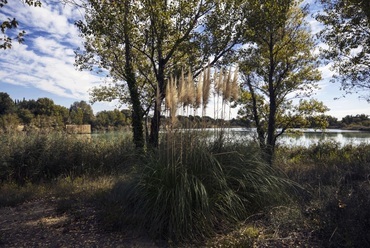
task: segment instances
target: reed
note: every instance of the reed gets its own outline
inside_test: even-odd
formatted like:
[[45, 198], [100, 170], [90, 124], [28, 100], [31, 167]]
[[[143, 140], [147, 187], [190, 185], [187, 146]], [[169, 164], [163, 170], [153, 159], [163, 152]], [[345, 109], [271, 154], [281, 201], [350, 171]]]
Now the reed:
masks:
[[211, 80], [210, 76], [211, 70], [209, 63], [205, 72], [204, 71], [203, 84], [202, 100], [203, 108], [203, 116], [205, 115], [205, 111], [207, 107], [209, 100], [210, 93], [211, 87]]

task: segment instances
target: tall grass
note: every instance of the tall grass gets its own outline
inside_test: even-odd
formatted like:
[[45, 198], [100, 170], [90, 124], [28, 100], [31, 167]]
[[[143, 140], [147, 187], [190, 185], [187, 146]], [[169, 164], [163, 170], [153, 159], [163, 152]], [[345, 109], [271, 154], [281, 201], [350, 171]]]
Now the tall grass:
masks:
[[[172, 123], [163, 136], [158, 148], [147, 152], [142, 164], [132, 176], [131, 179], [117, 185], [103, 202], [105, 213], [105, 217], [112, 226], [124, 226], [128, 223], [136, 223], [145, 230], [153, 237], [179, 242], [188, 241], [198, 241], [212, 235], [218, 231], [224, 230], [245, 219], [251, 214], [268, 206], [289, 198], [288, 189], [293, 188], [293, 183], [280, 173], [262, 162], [258, 149], [252, 146], [238, 144], [228, 145], [224, 141], [224, 132], [216, 133], [219, 137], [210, 142], [205, 133], [191, 131], [188, 126], [181, 130], [176, 124], [176, 113], [179, 108], [183, 107], [196, 109], [201, 108], [203, 113], [209, 101], [211, 83], [210, 66], [195, 82], [190, 70], [186, 77], [183, 70], [178, 80], [171, 78], [167, 84], [166, 91], [166, 107], [170, 114]], [[224, 117], [225, 105], [238, 97], [237, 72], [229, 72], [224, 75], [221, 70], [213, 79], [219, 97], [223, 97], [222, 117]]]
[[137, 160], [132, 143], [125, 141], [124, 137], [121, 140], [111, 141], [104, 139], [94, 139], [90, 140], [82, 139], [62, 133], [52, 133], [48, 134], [36, 133], [32, 134], [20, 133], [10, 135], [2, 135], [0, 142], [0, 181], [14, 182], [18, 184], [24, 184], [28, 182], [35, 183], [67, 176], [74, 177], [82, 175], [97, 175], [111, 173], [113, 174], [128, 168], [134, 164]]
[[322, 142], [307, 148], [303, 147], [287, 149], [288, 148], [277, 149], [277, 165], [281, 167], [288, 174], [291, 179], [296, 181], [302, 185], [309, 191], [311, 195], [303, 204], [304, 208], [302, 211], [307, 219], [311, 220], [311, 228], [323, 247], [370, 247], [370, 214], [369, 210], [370, 200], [370, 145], [366, 144], [358, 145], [347, 145], [341, 148], [338, 143], [332, 142]]
[[116, 186], [104, 202], [106, 208], [118, 210], [119, 214], [113, 215], [108, 213], [111, 222], [114, 218], [113, 225], [119, 226], [123, 223], [137, 223], [153, 237], [171, 240], [176, 242], [201, 240], [221, 230], [225, 230], [253, 213], [262, 209], [269, 205], [289, 199], [287, 188], [291, 188], [293, 183], [267, 165], [261, 163], [259, 157], [256, 153], [258, 149], [244, 145], [224, 147], [220, 150], [213, 150], [214, 146], [207, 143], [194, 132], [173, 132], [164, 137], [165, 141], [161, 142], [159, 149], [150, 152], [143, 165], [130, 180]]

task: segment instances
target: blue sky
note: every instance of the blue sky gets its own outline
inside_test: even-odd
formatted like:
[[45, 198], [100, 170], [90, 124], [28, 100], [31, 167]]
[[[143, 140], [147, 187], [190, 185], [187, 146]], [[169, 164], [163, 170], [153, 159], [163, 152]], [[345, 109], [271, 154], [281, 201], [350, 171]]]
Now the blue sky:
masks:
[[[58, 4], [57, 0], [42, 0], [43, 5], [40, 9], [24, 5], [20, 0], [11, 0], [8, 5], [0, 9], [0, 20], [4, 20], [8, 17], [15, 17], [19, 22], [20, 30], [27, 30], [26, 40], [24, 44], [13, 43], [13, 48], [9, 50], [0, 50], [0, 92], [6, 92], [14, 99], [36, 99], [42, 97], [52, 98], [56, 104], [68, 107], [74, 102], [82, 100], [89, 101], [89, 89], [104, 83], [102, 78], [87, 71], [77, 71], [74, 65], [74, 50], [84, 45], [77, 29], [74, 25], [74, 21], [82, 19], [83, 15], [82, 11], [67, 5]], [[315, 97], [331, 109], [327, 114], [334, 116], [340, 119], [346, 115], [365, 114], [370, 115], [370, 107], [366, 101], [358, 99], [358, 95], [352, 94], [338, 100], [333, 99], [344, 95], [339, 89], [341, 85], [328, 82], [333, 74], [329, 69], [330, 65], [320, 67], [323, 79], [320, 83], [321, 89], [317, 91]], [[117, 103], [96, 103], [92, 105], [94, 113], [106, 109], [115, 109]], [[320, 25], [314, 19], [308, 18], [313, 33], [318, 32]], [[313, 4], [311, 9], [316, 10]], [[214, 112], [210, 109], [209, 114]]]

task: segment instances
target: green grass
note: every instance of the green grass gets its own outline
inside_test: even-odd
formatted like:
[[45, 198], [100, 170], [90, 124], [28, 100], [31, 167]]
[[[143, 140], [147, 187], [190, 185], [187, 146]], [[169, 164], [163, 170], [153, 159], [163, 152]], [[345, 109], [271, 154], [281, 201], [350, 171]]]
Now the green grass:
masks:
[[356, 146], [350, 145], [339, 147], [338, 143], [329, 142], [316, 144], [308, 148], [299, 147], [291, 149], [283, 148], [278, 151], [278, 161], [275, 162], [290, 176], [288, 177], [304, 186], [310, 194], [303, 203], [301, 210], [307, 219], [310, 227], [321, 241], [321, 245], [327, 247], [370, 247], [370, 213], [368, 209], [370, 205], [370, 145], [364, 144]]
[[370, 247], [370, 215], [368, 209], [370, 205], [370, 145], [349, 146], [341, 147], [335, 143], [322, 143], [309, 147], [278, 147], [273, 168], [265, 164], [257, 146], [251, 143], [224, 142], [227, 137], [220, 137], [210, 142], [202, 132], [172, 132], [162, 136], [159, 148], [136, 152], [132, 143], [119, 138], [112, 140], [83, 140], [61, 134], [3, 135], [0, 140], [0, 207], [16, 206], [26, 201], [41, 198], [56, 198], [58, 212], [67, 212], [78, 215], [79, 206], [87, 202], [98, 210], [101, 227], [113, 230], [127, 229], [147, 232], [155, 239], [161, 239], [173, 245], [205, 245], [211, 247], [250, 247], [257, 244], [264, 246], [280, 246], [295, 235], [302, 239], [291, 243], [299, 246], [299, 242], [321, 247]]
[[124, 138], [111, 141], [104, 139], [81, 139], [74, 135], [68, 135], [64, 133], [54, 133], [48, 134], [36, 133], [28, 135], [24, 133], [19, 133], [15, 135], [2, 135], [0, 142], [0, 149], [2, 152], [0, 155], [0, 181], [7, 182], [13, 182], [20, 185], [28, 183], [35, 183], [53, 180], [59, 177], [78, 177], [84, 175], [96, 175], [115, 174], [131, 167], [136, 163], [136, 158], [133, 144], [124, 140]]
[[222, 150], [218, 144], [216, 151], [214, 144], [208, 144], [189, 133], [171, 133], [165, 137], [158, 150], [149, 152], [142, 167], [137, 170], [130, 180], [117, 184], [104, 201], [108, 220], [116, 227], [122, 226], [126, 223], [136, 223], [153, 237], [178, 242], [201, 241], [219, 231], [228, 229], [255, 212], [273, 204], [280, 203], [289, 199], [289, 190], [294, 188], [295, 184], [277, 171], [260, 161], [256, 148], [252, 146], [223, 146]]

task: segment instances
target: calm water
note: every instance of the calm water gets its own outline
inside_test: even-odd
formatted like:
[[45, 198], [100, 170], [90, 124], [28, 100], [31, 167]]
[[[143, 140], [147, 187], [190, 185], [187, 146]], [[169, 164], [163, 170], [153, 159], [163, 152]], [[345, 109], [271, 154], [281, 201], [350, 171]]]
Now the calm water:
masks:
[[[328, 129], [323, 132], [318, 130], [316, 131], [312, 129], [295, 129], [300, 133], [287, 133], [278, 138], [278, 144], [293, 146], [305, 146], [307, 147], [322, 141], [331, 141], [338, 142], [341, 146], [349, 144], [357, 145], [364, 143], [370, 143], [370, 132], [367, 132], [352, 130]], [[255, 139], [257, 137], [255, 128], [230, 128], [228, 129], [224, 129], [226, 133], [226, 138], [230, 141], [249, 141]], [[94, 133], [90, 136], [94, 139], [95, 138], [110, 140], [118, 139], [123, 140], [127, 140], [131, 139], [131, 133], [126, 131], [112, 131], [114, 132]], [[210, 129], [192, 129], [192, 131], [210, 132], [204, 137], [211, 138], [215, 132], [219, 132], [221, 129], [208, 128]], [[188, 130], [180, 130], [183, 131], [190, 131]]]
[[[366, 132], [354, 130], [328, 129], [323, 132], [319, 130], [307, 129], [295, 129], [300, 133], [286, 133], [281, 136], [278, 140], [278, 144], [297, 146], [309, 146], [313, 144], [316, 144], [321, 141], [331, 141], [338, 142], [341, 146], [345, 145], [350, 144], [356, 145], [364, 143], [370, 143], [370, 132]], [[236, 139], [243, 139], [250, 140], [256, 138], [256, 129], [252, 128], [233, 128], [229, 130], [229, 137]]]

